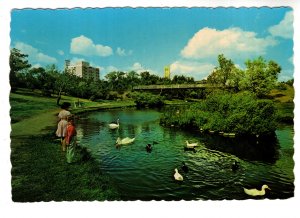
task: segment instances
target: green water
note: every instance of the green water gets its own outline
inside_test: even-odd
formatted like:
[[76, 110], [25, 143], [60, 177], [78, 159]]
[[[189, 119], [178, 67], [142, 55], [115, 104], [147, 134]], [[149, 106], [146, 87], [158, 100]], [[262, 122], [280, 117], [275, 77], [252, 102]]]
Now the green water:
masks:
[[[160, 112], [153, 110], [130, 110], [114, 110], [102, 112], [95, 112], [83, 115], [77, 123], [77, 127], [80, 144], [90, 149], [94, 157], [98, 160], [101, 170], [112, 178], [121, 194], [123, 200], [191, 200], [208, 199], [212, 200], [233, 199], [245, 199], [254, 198], [244, 194], [243, 187], [260, 189], [263, 184], [267, 184], [272, 189], [264, 196], [259, 198], [284, 199], [294, 197], [294, 187], [293, 136], [293, 126], [281, 126], [276, 132], [276, 138], [265, 140], [260, 139], [226, 138], [216, 135], [209, 135], [189, 130], [182, 130], [175, 128], [165, 128], [159, 125]], [[133, 144], [116, 147], [115, 142], [118, 137], [122, 138], [127, 137], [136, 138]], [[193, 151], [184, 149], [186, 139], [192, 142], [198, 142], [199, 146]], [[120, 120], [120, 128], [115, 130], [108, 129], [108, 124], [118, 119]], [[175, 181], [173, 176], [175, 167], [184, 178], [182, 182]], [[231, 167], [234, 160], [238, 160], [239, 166], [238, 171], [232, 171]], [[190, 172], [184, 173], [181, 168], [183, 160], [188, 167]], [[148, 153], [144, 147], [149, 143], [153, 145], [152, 153]]]

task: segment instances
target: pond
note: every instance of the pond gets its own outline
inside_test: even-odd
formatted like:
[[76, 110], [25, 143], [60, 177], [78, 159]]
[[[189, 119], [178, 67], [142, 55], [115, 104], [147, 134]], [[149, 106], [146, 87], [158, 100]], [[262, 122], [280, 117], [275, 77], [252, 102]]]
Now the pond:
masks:
[[[216, 134], [212, 135], [204, 134], [196, 131], [162, 127], [159, 123], [161, 112], [154, 110], [147, 110], [122, 109], [118, 110], [101, 111], [84, 114], [77, 122], [78, 137], [81, 146], [89, 148], [92, 154], [98, 162], [103, 173], [108, 174], [117, 186], [122, 200], [212, 200], [261, 198], [278, 199], [286, 199], [294, 196], [294, 165], [293, 156], [294, 152], [293, 143], [293, 126], [280, 126], [276, 132], [276, 138], [265, 140], [260, 139], [226, 138]], [[249, 196], [244, 193], [243, 187], [260, 189], [263, 184], [267, 184], [271, 189], [262, 197], [255, 197]], [[136, 140], [131, 144], [116, 147], [116, 141], [118, 137], [122, 138], [129, 137]], [[194, 150], [185, 150], [186, 140], [190, 142], [197, 142], [199, 146]], [[108, 124], [117, 120], [119, 118], [120, 128], [112, 130], [108, 128]], [[173, 179], [176, 167], [184, 179], [180, 182]], [[238, 161], [238, 170], [232, 171], [232, 165], [234, 160]], [[183, 162], [190, 168], [186, 174], [181, 168]], [[147, 144], [152, 144], [152, 152], [147, 152], [145, 148]]]

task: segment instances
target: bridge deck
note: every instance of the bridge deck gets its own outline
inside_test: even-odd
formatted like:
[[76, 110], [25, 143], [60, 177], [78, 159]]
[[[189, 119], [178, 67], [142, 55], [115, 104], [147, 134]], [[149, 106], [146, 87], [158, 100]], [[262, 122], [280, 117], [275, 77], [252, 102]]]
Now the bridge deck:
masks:
[[188, 89], [211, 88], [221, 88], [221, 86], [219, 86], [208, 84], [173, 84], [169, 85], [142, 85], [133, 87], [134, 90], [153, 90], [160, 89], [158, 90], [165, 89]]

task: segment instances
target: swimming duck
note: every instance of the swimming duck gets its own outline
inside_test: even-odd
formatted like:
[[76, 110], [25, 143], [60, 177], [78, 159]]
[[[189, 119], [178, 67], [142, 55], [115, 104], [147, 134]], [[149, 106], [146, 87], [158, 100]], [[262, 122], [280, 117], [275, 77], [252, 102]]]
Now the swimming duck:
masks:
[[198, 146], [198, 143], [189, 143], [187, 140], [186, 143], [186, 148], [194, 148]]
[[152, 150], [152, 145], [151, 144], [147, 144], [146, 146], [146, 150], [149, 154]]
[[235, 160], [231, 167], [232, 171], [236, 171], [239, 167], [238, 162]]
[[119, 119], [117, 119], [117, 123], [110, 123], [109, 126], [110, 129], [114, 129], [119, 128]]
[[186, 166], [185, 162], [182, 162], [182, 163], [183, 164], [181, 168], [186, 174], [189, 170], [188, 166]]
[[266, 191], [265, 193], [265, 189], [267, 189], [272, 190], [267, 186], [269, 185], [263, 185], [261, 190], [253, 189], [249, 189], [243, 188], [245, 193], [251, 196], [261, 196], [265, 195]]
[[131, 138], [127, 137], [122, 139], [118, 137], [116, 141], [116, 144], [119, 145], [123, 145], [132, 143], [135, 139], [136, 138]]
[[175, 168], [175, 172], [174, 176], [175, 180], [179, 181], [183, 181], [183, 178], [181, 174], [179, 174], [177, 168]]

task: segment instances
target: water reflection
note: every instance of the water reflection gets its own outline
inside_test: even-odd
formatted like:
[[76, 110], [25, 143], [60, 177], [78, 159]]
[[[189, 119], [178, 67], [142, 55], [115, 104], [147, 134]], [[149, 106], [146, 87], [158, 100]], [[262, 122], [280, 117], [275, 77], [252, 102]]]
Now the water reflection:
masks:
[[[292, 197], [294, 192], [294, 177], [293, 170], [294, 164], [292, 156], [293, 152], [293, 135], [291, 127], [285, 127], [276, 132], [276, 137], [266, 139], [262, 138], [227, 138], [217, 135], [209, 135], [191, 131], [182, 131], [176, 128], [165, 128], [159, 125], [160, 112], [154, 111], [114, 110], [110, 111], [86, 114], [86, 118], [78, 121], [77, 130], [82, 133], [81, 145], [87, 147], [92, 151], [92, 155], [98, 160], [102, 171], [111, 176], [120, 191], [123, 200], [190, 200], [209, 199], [213, 200], [230, 199], [246, 199], [250, 198], [243, 191], [243, 187], [259, 187], [263, 184], [268, 184], [272, 191], [266, 197], [271, 199]], [[116, 148], [115, 144], [117, 137], [136, 137], [134, 143]], [[175, 182], [173, 175], [176, 167], [184, 177], [184, 181], [179, 184]], [[184, 149], [186, 140], [197, 142], [199, 146], [192, 150]], [[108, 129], [108, 123], [120, 118], [120, 127], [114, 130]], [[190, 168], [188, 174], [181, 171], [182, 161]], [[232, 164], [235, 159], [239, 165], [238, 170], [232, 170]], [[147, 153], [146, 144], [152, 144], [152, 151]]]
[[259, 137], [260, 138], [252, 137], [243, 137], [227, 138], [222, 136], [216, 135], [205, 135], [202, 140], [203, 140], [207, 148], [232, 154], [242, 159], [252, 161], [261, 161], [270, 163], [274, 163], [278, 160], [279, 156], [278, 148], [279, 150], [279, 144], [276, 135], [265, 138]]

